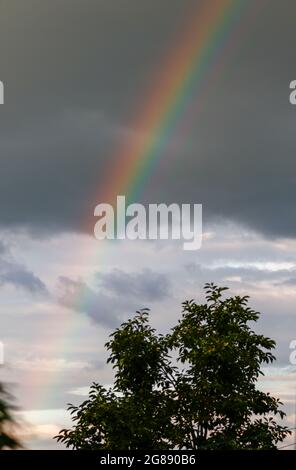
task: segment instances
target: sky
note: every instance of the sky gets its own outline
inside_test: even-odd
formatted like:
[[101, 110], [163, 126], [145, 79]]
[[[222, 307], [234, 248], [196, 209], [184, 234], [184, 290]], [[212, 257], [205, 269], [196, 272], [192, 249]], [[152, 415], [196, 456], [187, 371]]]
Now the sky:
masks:
[[[161, 89], [157, 81], [169, 57], [174, 62], [188, 25], [201, 15], [205, 0], [0, 0], [0, 80], [4, 83], [5, 103], [0, 106], [0, 290], [1, 340], [4, 346], [5, 358], [0, 380], [8, 383], [18, 408], [17, 415], [22, 422], [21, 435], [27, 447], [33, 449], [51, 449], [62, 448], [52, 438], [61, 428], [72, 424], [66, 409], [68, 402], [78, 404], [84, 399], [92, 381], [112, 385], [112, 370], [106, 366], [105, 343], [113, 329], [139, 309], [149, 306], [151, 322], [161, 332], [168, 332], [181, 315], [181, 302], [192, 297], [203, 302], [203, 284], [210, 281], [229, 286], [231, 294], [249, 294], [251, 305], [262, 314], [256, 330], [277, 340], [276, 361], [259, 385], [282, 399], [287, 416], [284, 423], [293, 428], [296, 385], [295, 367], [290, 362], [290, 342], [296, 338], [295, 320], [296, 284], [295, 149], [296, 108], [289, 101], [289, 83], [296, 78], [294, 55], [296, 3], [292, 0], [235, 1], [244, 7], [227, 32], [225, 47], [218, 47], [212, 66], [204, 72], [201, 84], [193, 81], [184, 111], [176, 113], [176, 126], [172, 128], [157, 159], [143, 176], [133, 203], [198, 203], [203, 205], [203, 243], [198, 251], [184, 251], [180, 242], [171, 240], [101, 241], [94, 238], [94, 207], [101, 202], [101, 189], [113, 185], [109, 169], [124, 171], [122, 142], [133, 141], [152, 132], [151, 128], [139, 127], [137, 118], [148, 107], [152, 89]], [[225, 0], [206, 0], [215, 5]]]

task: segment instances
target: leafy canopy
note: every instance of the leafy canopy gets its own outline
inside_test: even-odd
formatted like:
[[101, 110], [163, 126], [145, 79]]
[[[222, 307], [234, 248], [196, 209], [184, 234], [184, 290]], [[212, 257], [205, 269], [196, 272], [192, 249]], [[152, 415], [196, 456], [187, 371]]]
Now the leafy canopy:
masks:
[[16, 425], [11, 412], [14, 409], [10, 402], [11, 400], [11, 396], [6, 390], [2, 383], [0, 386], [0, 450], [17, 449], [21, 449], [21, 444], [14, 435], [14, 429]]
[[112, 333], [106, 345], [110, 355], [108, 360], [115, 370], [114, 387], [108, 390], [96, 383], [92, 386], [89, 398], [79, 406], [69, 406], [74, 422], [73, 429], [63, 429], [56, 439], [75, 449], [137, 450], [158, 449], [272, 449], [290, 432], [277, 422], [286, 415], [281, 410], [279, 400], [259, 390], [256, 386], [263, 364], [271, 364], [275, 359], [272, 353], [276, 343], [271, 339], [257, 334], [250, 328], [250, 322], [258, 321], [259, 313], [248, 307], [248, 296], [238, 296], [223, 298], [223, 292], [228, 288], [205, 284], [206, 303], [198, 304], [192, 300], [183, 303], [183, 314], [177, 325], [166, 335], [159, 334], [149, 325], [149, 310], [142, 310]]

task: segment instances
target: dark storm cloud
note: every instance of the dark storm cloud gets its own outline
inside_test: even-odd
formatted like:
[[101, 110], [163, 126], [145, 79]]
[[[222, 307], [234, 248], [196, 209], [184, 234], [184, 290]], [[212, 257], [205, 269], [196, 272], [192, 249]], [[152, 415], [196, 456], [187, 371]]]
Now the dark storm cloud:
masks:
[[108, 273], [102, 273], [98, 276], [99, 282], [99, 286], [94, 288], [87, 285], [84, 281], [78, 280], [74, 280], [64, 276], [59, 277], [59, 287], [60, 291], [59, 300], [60, 304], [64, 306], [87, 314], [94, 321], [104, 326], [111, 327], [117, 326], [127, 316], [132, 315], [135, 311], [148, 306], [147, 303], [164, 300], [168, 297], [170, 284], [167, 276], [148, 270], [131, 273], [116, 269]]
[[[106, 164], [115, 164], [120, 155], [110, 158], [123, 135], [136, 130], [128, 128], [132, 111], [145, 105], [148, 85], [174, 44], [173, 40], [198, 1], [156, 0], [46, 0], [42, 2], [35, 0], [0, 2], [0, 78], [4, 82], [6, 102], [0, 109], [0, 224], [5, 227], [25, 226], [38, 232], [45, 231], [81, 230], [82, 220], [91, 215], [96, 204], [93, 194], [98, 192], [106, 177]], [[289, 82], [295, 78], [294, 54], [296, 3], [292, 0], [269, 0], [246, 26], [247, 33], [241, 35], [206, 103], [205, 111], [199, 116], [198, 100], [190, 122], [191, 132], [187, 134], [177, 133], [175, 151], [169, 152], [146, 181], [141, 198], [146, 202], [203, 202], [205, 219], [220, 217], [240, 222], [271, 235], [295, 236], [295, 142], [296, 110], [289, 103]], [[258, 4], [257, 0], [250, 0], [247, 11]]]

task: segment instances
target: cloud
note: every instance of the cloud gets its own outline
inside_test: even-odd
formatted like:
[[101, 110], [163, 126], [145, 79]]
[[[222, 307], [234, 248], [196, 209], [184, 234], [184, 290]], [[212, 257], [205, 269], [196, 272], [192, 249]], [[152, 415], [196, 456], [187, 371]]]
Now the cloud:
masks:
[[69, 361], [63, 358], [53, 359], [39, 358], [29, 359], [23, 358], [25, 359], [19, 359], [13, 362], [11, 365], [14, 369], [19, 369], [25, 371], [31, 371], [54, 372], [56, 373], [71, 370], [83, 370], [91, 367], [91, 365], [84, 361]]
[[0, 240], [0, 256], [6, 253], [7, 252], [7, 248], [3, 241]]
[[18, 438], [29, 448], [40, 449], [54, 449], [61, 448], [53, 438], [53, 436], [57, 435], [62, 428], [72, 426], [71, 418], [68, 412], [64, 409], [31, 409], [24, 411], [17, 411], [16, 414], [19, 420], [20, 424], [17, 434]]
[[0, 241], [0, 286], [8, 285], [12, 285], [16, 288], [20, 288], [34, 295], [44, 296], [48, 296], [48, 291], [46, 286], [40, 278], [30, 271], [24, 266], [18, 263], [14, 260], [7, 247]]
[[62, 275], [59, 279], [59, 288], [60, 292], [58, 301], [61, 305], [76, 311], [86, 313], [93, 320], [106, 327], [113, 327], [118, 323], [120, 314], [122, 314], [124, 308], [123, 304], [121, 307], [114, 302], [111, 297], [102, 294], [90, 288], [85, 282], [81, 281], [73, 280]]
[[[6, 89], [6, 103], [1, 109], [0, 150], [1, 154], [0, 209], [2, 227], [28, 227], [34, 235], [70, 231], [92, 231], [92, 217], [98, 190], [106, 181], [108, 168], [120, 164], [122, 134], [137, 135], [137, 118], [132, 125], [130, 115], [145, 108], [147, 92], [152, 86], [167, 56], [174, 53], [184, 28], [196, 7], [195, 0], [152, 0], [145, 2], [134, 0], [99, 2], [94, 1], [64, 0], [58, 2], [59, 15], [55, 15], [57, 2], [26, 0], [26, 7], [16, 0], [1, 5], [0, 32], [0, 64]], [[210, 89], [201, 116], [199, 105], [203, 91], [198, 87], [192, 90], [191, 103], [194, 112], [180, 116], [180, 128], [175, 128], [173, 146], [159, 159], [157, 169], [147, 178], [139, 198], [146, 202], [196, 202], [204, 204], [204, 221], [220, 219], [233, 220], [270, 236], [294, 237], [296, 233], [295, 210], [295, 110], [289, 103], [289, 83], [294, 77], [294, 52], [291, 45], [296, 39], [295, 25], [296, 5], [291, 2], [285, 7], [275, 0], [269, 0], [267, 9], [261, 8], [250, 22], [250, 12], [258, 0], [251, 0], [242, 19], [242, 25], [249, 33], [241, 36], [236, 49], [225, 62], [225, 69], [217, 78], [216, 86]], [[91, 218], [89, 225], [80, 221]], [[179, 130], [186, 127], [188, 134]], [[210, 83], [210, 75], [204, 81]]]
[[64, 276], [59, 277], [59, 301], [62, 306], [86, 313], [96, 322], [108, 327], [114, 327], [128, 315], [132, 315], [137, 310], [141, 308], [147, 307], [147, 303], [162, 301], [168, 297], [170, 285], [167, 275], [147, 269], [137, 272], [126, 272], [119, 269], [115, 269], [110, 272], [97, 274], [98, 285], [91, 287], [81, 280], [74, 280]]
[[47, 290], [45, 284], [36, 276], [32, 272], [28, 271], [22, 266], [13, 266], [9, 265], [11, 266], [6, 266], [6, 269], [0, 275], [0, 284], [10, 284], [16, 287], [20, 287], [28, 291], [33, 294], [46, 294]]
[[169, 282], [167, 276], [162, 273], [153, 272], [152, 270], [148, 269], [138, 272], [126, 272], [119, 269], [115, 269], [108, 273], [99, 273], [97, 276], [101, 287], [118, 296], [123, 296], [123, 295], [149, 301], [153, 300], [164, 300], [169, 294]]
[[77, 396], [81, 396], [86, 397], [88, 396], [91, 389], [90, 386], [82, 386], [68, 391], [68, 395], [69, 394]]
[[295, 384], [296, 379], [296, 375], [295, 370], [293, 366], [281, 367], [283, 368], [272, 366], [274, 367], [264, 368], [263, 371], [265, 375], [260, 378], [260, 381], [265, 382], [274, 382], [272, 381], [279, 382], [294, 382]]

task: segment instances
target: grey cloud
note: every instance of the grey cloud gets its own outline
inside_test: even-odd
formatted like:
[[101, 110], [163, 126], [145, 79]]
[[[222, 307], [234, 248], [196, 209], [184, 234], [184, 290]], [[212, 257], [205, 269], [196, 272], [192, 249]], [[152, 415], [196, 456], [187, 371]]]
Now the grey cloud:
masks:
[[120, 306], [113, 302], [111, 297], [106, 297], [105, 295], [95, 291], [89, 287], [82, 281], [76, 281], [62, 275], [59, 279], [59, 290], [60, 288], [59, 303], [63, 306], [76, 311], [86, 313], [93, 320], [106, 327], [114, 327], [117, 323], [124, 309], [124, 305]]
[[131, 272], [131, 273], [123, 271], [119, 269], [115, 269], [112, 271], [104, 274], [100, 273], [97, 275], [100, 285], [105, 289], [118, 296], [127, 296], [149, 301], [165, 299], [169, 294], [170, 288], [169, 281], [166, 275], [162, 273], [156, 273], [149, 269], [145, 269], [137, 273]]
[[28, 291], [33, 294], [43, 294], [43, 295], [47, 294], [47, 289], [44, 283], [33, 273], [29, 271], [22, 267], [16, 266], [10, 266], [9, 269], [0, 274], [0, 284], [10, 284], [16, 287], [20, 287]]
[[228, 267], [230, 266], [208, 268], [194, 263], [191, 263], [185, 266], [186, 271], [196, 279], [201, 278], [207, 278], [215, 281], [216, 282], [231, 282], [231, 278], [239, 277], [244, 284], [250, 283], [255, 284], [260, 281], [267, 281], [275, 286], [284, 285], [294, 285], [296, 282], [296, 278], [294, 277], [296, 269], [278, 269], [273, 271], [266, 269], [259, 269], [255, 267]]
[[290, 286], [294, 286], [296, 285], [296, 281], [295, 272], [294, 275], [292, 277], [288, 277], [282, 281], [277, 283], [278, 286], [285, 285]]
[[[250, 325], [258, 333], [270, 337], [276, 341], [276, 347], [275, 351], [276, 361], [276, 365], [289, 365], [289, 357], [290, 353], [289, 346], [291, 340], [295, 338], [295, 295], [291, 295], [280, 294], [280, 286], [284, 286], [282, 279], [288, 278], [289, 274], [289, 270], [280, 270], [276, 272], [271, 272], [265, 270], [236, 268], [227, 268], [209, 269], [205, 266], [191, 264], [185, 268], [185, 277], [182, 282], [186, 284], [187, 290], [186, 299], [195, 298], [197, 302], [204, 302], [204, 294], [201, 289], [205, 282], [214, 282], [221, 286], [227, 286], [229, 289], [225, 295], [250, 295], [249, 304], [251, 308], [261, 313], [258, 323]], [[234, 276], [238, 276], [241, 280], [237, 282], [229, 280]], [[266, 286], [262, 287], [261, 281]], [[226, 280], [227, 277], [231, 278]]]
[[[147, 2], [136, 0], [46, 0], [42, 2], [35, 0], [11, 0], [0, 4], [0, 68], [5, 87], [6, 104], [0, 108], [0, 148], [1, 160], [0, 193], [0, 220], [3, 227], [27, 227], [35, 234], [76, 230], [92, 230], [92, 221], [88, 225], [82, 222], [92, 215], [96, 196], [105, 181], [107, 167], [118, 164], [122, 153], [114, 151], [122, 139], [122, 128], [132, 132], [137, 129], [130, 128], [130, 117], [135, 109], [142, 109], [145, 104], [150, 81], [159, 70], [191, 12], [197, 4], [196, 0], [151, 0]], [[193, 90], [190, 106], [194, 106], [194, 113], [184, 114], [179, 126], [191, 127], [191, 132], [183, 134], [178, 126], [173, 134], [174, 144], [167, 150], [152, 174], [147, 176], [139, 200], [146, 202], [203, 202], [205, 221], [222, 218], [245, 224], [270, 236], [296, 236], [295, 209], [295, 110], [289, 103], [289, 82], [295, 78], [294, 56], [296, 3], [292, 0], [269, 0], [248, 23], [240, 26], [242, 33], [234, 51], [225, 62], [225, 68], [206, 100], [206, 107], [200, 115], [199, 98], [204, 98], [204, 88]], [[247, 21], [250, 10], [258, 5], [258, 0], [249, 0], [243, 21]], [[211, 81], [210, 74], [204, 81]]]
[[81, 280], [74, 280], [64, 276], [59, 277], [59, 301], [61, 305], [87, 314], [91, 319], [100, 324], [107, 327], [112, 327], [117, 326], [124, 318], [132, 316], [136, 310], [146, 307], [152, 302], [161, 301], [165, 299], [169, 292], [169, 282], [167, 277], [163, 274], [155, 273], [150, 270], [144, 270], [138, 273], [130, 273], [115, 269], [112, 272], [98, 275], [99, 282], [99, 286], [95, 288], [89, 286]]

